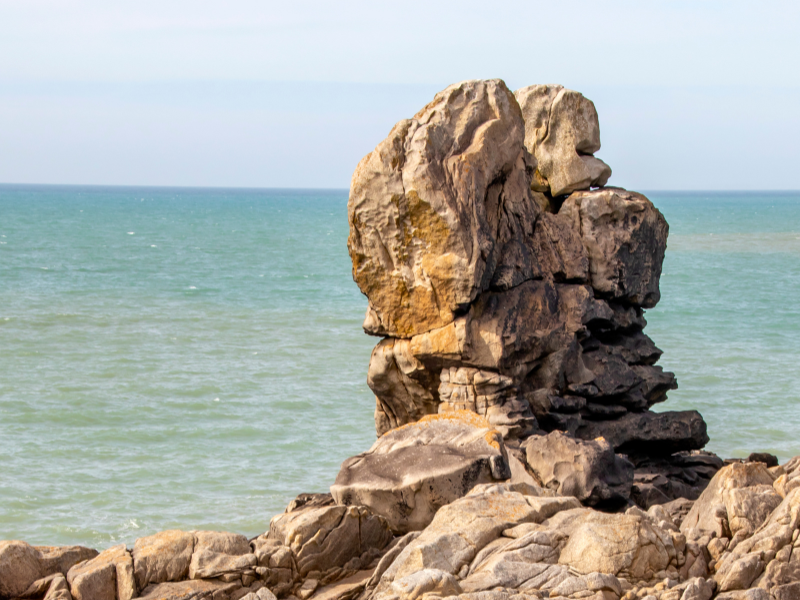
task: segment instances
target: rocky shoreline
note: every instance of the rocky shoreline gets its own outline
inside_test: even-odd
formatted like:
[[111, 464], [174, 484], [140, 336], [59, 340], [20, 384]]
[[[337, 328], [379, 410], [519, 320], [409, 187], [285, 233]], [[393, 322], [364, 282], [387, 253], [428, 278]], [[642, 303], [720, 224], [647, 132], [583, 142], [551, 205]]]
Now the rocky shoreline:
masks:
[[644, 195], [607, 185], [612, 169], [593, 155], [600, 149], [599, 122], [593, 103], [577, 92], [554, 85], [535, 85], [511, 93], [501, 80], [475, 80], [449, 86], [412, 118], [400, 122], [354, 171], [348, 207], [353, 278], [370, 301], [363, 330], [380, 338], [370, 361], [367, 380], [376, 397], [376, 442], [370, 449], [345, 461], [328, 494], [301, 494], [255, 539], [228, 532], [166, 531], [99, 552], [85, 547], [35, 547], [21, 541], [0, 541], [0, 597], [55, 600], [208, 599], [221, 600], [528, 600], [544, 598], [610, 600], [800, 600], [800, 456], [783, 465], [766, 453], [728, 462], [703, 449], [709, 438], [705, 422], [697, 411], [653, 412], [678, 381], [656, 364], [662, 353], [645, 333], [644, 310], [656, 305], [669, 228], [663, 216]]

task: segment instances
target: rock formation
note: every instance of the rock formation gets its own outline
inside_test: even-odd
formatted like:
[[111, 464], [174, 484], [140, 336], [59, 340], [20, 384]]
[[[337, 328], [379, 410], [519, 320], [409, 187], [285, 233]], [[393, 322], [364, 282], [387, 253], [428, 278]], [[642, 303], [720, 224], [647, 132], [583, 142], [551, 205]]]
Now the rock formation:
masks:
[[644, 309], [656, 306], [668, 228], [663, 216], [643, 195], [604, 186], [611, 170], [592, 154], [600, 148], [597, 114], [590, 100], [560, 86], [532, 86], [512, 94], [500, 80], [466, 82], [447, 88], [411, 120], [403, 121], [356, 169], [350, 199], [350, 248], [356, 281], [370, 300], [364, 330], [381, 337], [369, 365], [369, 383], [377, 396], [376, 425], [380, 437], [370, 449], [345, 461], [330, 494], [301, 494], [256, 537], [213, 531], [165, 531], [99, 552], [83, 547], [34, 547], [20, 541], [0, 542], [0, 600], [202, 600], [649, 600], [796, 600], [800, 598], [800, 456], [779, 467], [774, 456], [756, 452], [745, 461], [724, 461], [701, 450], [708, 439], [703, 418], [694, 411], [654, 413], [649, 409], [675, 387], [675, 378], [655, 365], [661, 353], [644, 333]]
[[383, 338], [373, 351], [367, 381], [377, 397], [376, 426], [378, 435], [431, 414], [468, 409], [486, 418], [509, 442], [557, 430], [584, 441], [601, 437], [636, 465], [644, 465], [635, 497], [646, 506], [652, 501], [698, 494], [721, 462], [701, 454], [694, 462], [691, 455], [708, 441], [705, 422], [696, 411], [654, 413], [649, 410], [677, 386], [675, 377], [655, 364], [662, 353], [645, 333], [644, 309], [654, 307], [660, 298], [659, 281], [669, 227], [660, 212], [641, 194], [604, 186], [611, 170], [592, 154], [600, 149], [599, 124], [593, 103], [578, 93], [558, 86], [530, 86], [513, 93], [499, 80], [465, 82], [448, 87], [411, 119], [399, 122], [384, 141], [358, 165], [353, 177], [349, 202], [350, 236], [348, 242], [355, 280], [370, 302], [363, 329]]

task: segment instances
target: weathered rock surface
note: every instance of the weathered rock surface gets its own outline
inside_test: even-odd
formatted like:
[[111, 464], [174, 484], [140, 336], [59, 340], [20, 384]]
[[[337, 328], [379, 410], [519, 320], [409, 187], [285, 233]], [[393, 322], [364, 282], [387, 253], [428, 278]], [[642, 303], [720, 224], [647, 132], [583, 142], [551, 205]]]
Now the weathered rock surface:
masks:
[[385, 519], [375, 514], [367, 506], [354, 506], [332, 505], [319, 507], [311, 505], [302, 507], [275, 517], [271, 521], [268, 537], [291, 551], [291, 560], [282, 564], [275, 554], [270, 555], [270, 566], [289, 568], [292, 563], [302, 578], [314, 571], [323, 573], [335, 568], [342, 568], [349, 562], [373, 550], [380, 552], [392, 540], [392, 534]]
[[1, 541], [0, 546], [0, 597], [16, 597], [24, 593], [35, 581], [43, 576], [43, 571], [41, 563], [41, 553], [27, 543], [20, 541]]
[[179, 581], [187, 577], [194, 548], [194, 533], [175, 530], [168, 530], [154, 535], [138, 539], [135, 544], [132, 553], [136, 583], [139, 589], [143, 589], [150, 584], [156, 584], [164, 582]]
[[569, 220], [574, 230], [579, 232], [588, 256], [591, 284], [594, 290], [605, 297], [645, 308], [653, 308], [660, 299], [659, 282], [666, 246], [668, 226], [664, 218], [643, 195], [618, 188], [607, 188], [599, 190], [572, 193], [564, 203], [559, 213]]
[[683, 450], [694, 450], [702, 448], [709, 440], [705, 423], [698, 411], [674, 411], [658, 413], [648, 411], [639, 413], [629, 413], [615, 420], [589, 422], [578, 428], [577, 435], [584, 439], [594, 439], [601, 436], [617, 450], [623, 452], [650, 455], [667, 455]]
[[633, 464], [621, 456], [616, 455], [610, 444], [602, 438], [590, 441], [578, 440], [556, 430], [545, 436], [532, 436], [524, 443], [528, 465], [546, 488], [552, 489], [561, 496], [574, 496], [587, 505], [624, 505], [630, 496], [634, 472]]
[[764, 503], [771, 506], [770, 510], [758, 509], [750, 518], [760, 520], [756, 526], [760, 525], [778, 504], [772, 497], [764, 494], [764, 486], [771, 490], [774, 479], [765, 464], [758, 462], [731, 464], [723, 468], [714, 476], [706, 489], [695, 503], [681, 525], [681, 531], [690, 539], [696, 539], [706, 535], [715, 535], [719, 537], [732, 537], [730, 523], [731, 519], [735, 519], [737, 531], [742, 526], [747, 526], [751, 533], [755, 528], [752, 523], [745, 524], [739, 508], [746, 496], [750, 497], [755, 508]]
[[552, 526], [557, 526], [559, 532], [570, 537], [559, 557], [559, 563], [582, 574], [597, 572], [610, 574], [636, 581], [648, 581], [653, 579], [658, 572], [667, 570], [671, 566], [677, 571], [677, 553], [670, 531], [661, 528], [652, 519], [634, 514], [608, 514], [595, 511], [581, 510], [571, 514], [566, 513]]
[[[526, 169], [530, 168], [530, 157], [523, 148], [525, 126], [516, 99], [501, 80], [456, 83], [441, 92], [413, 118], [399, 122], [385, 140], [358, 165], [352, 182], [349, 209], [352, 227], [348, 245], [353, 259], [355, 280], [371, 302], [366, 325], [371, 332], [406, 337], [446, 325], [482, 291], [487, 290], [503, 240], [497, 239], [500, 222], [497, 202], [502, 195], [529, 197]], [[521, 214], [514, 216], [508, 225], [520, 229], [532, 226], [537, 212], [534, 204], [520, 205]], [[488, 195], [495, 198], [495, 208], [486, 205]]]
[[22, 541], [0, 541], [0, 598], [21, 596], [32, 597], [40, 597], [44, 595], [57, 575], [64, 576], [76, 564], [98, 556], [98, 551], [80, 546], [40, 546], [34, 547]]
[[784, 498], [794, 489], [800, 486], [800, 456], [791, 459], [784, 465], [780, 467], [780, 471], [774, 483], [775, 490]]
[[[659, 283], [669, 228], [663, 216], [644, 195], [605, 185], [611, 170], [591, 155], [600, 148], [599, 124], [594, 105], [580, 94], [556, 85], [529, 86], [512, 94], [501, 80], [473, 81], [451, 85], [411, 119], [400, 122], [377, 148], [361, 161], [353, 176], [349, 202], [350, 237], [348, 242], [355, 280], [369, 301], [364, 330], [383, 337], [372, 353], [367, 382], [376, 395], [375, 427], [379, 436], [430, 415], [466, 410], [479, 414], [509, 442], [556, 431], [590, 442], [600, 437], [634, 464], [634, 479], [625, 475], [620, 483], [577, 491], [591, 505], [603, 497], [634, 500], [644, 507], [684, 496], [696, 498], [719, 465], [711, 460], [699, 465], [683, 459], [685, 454], [702, 449], [708, 441], [705, 421], [694, 411], [655, 413], [649, 410], [677, 386], [674, 375], [656, 365], [661, 352], [644, 332], [644, 309], [655, 307], [660, 298]], [[403, 507], [404, 499], [398, 506], [401, 511], [423, 513], [418, 504]], [[421, 525], [397, 526], [398, 517], [389, 517], [398, 532]], [[426, 504], [433, 510], [442, 503], [431, 498]], [[588, 465], [594, 458], [572, 460]]]
[[44, 596], [44, 600], [73, 600], [73, 596], [70, 592], [69, 586], [65, 577], [60, 573], [54, 576]]
[[109, 548], [92, 559], [78, 564], [72, 567], [67, 574], [67, 578], [72, 596], [76, 600], [129, 600], [136, 597], [136, 589], [133, 572], [133, 561], [124, 544]]
[[593, 103], [578, 92], [566, 89], [559, 85], [534, 85], [518, 90], [515, 95], [525, 119], [525, 147], [536, 159], [538, 167], [534, 176], [535, 186], [539, 191], [548, 192], [553, 196], [559, 196], [576, 191], [605, 185], [611, 174], [611, 169], [604, 163], [592, 155], [600, 149], [600, 137], [598, 116]]
[[436, 514], [433, 521], [422, 533], [407, 544], [383, 574], [374, 592], [376, 597], [390, 593], [393, 583], [417, 572], [428, 569], [454, 575], [461, 573], [487, 544], [498, 538], [503, 530], [525, 523], [541, 522], [559, 511], [580, 506], [575, 498], [556, 498], [529, 496], [510, 491], [501, 484], [486, 484], [477, 486], [467, 495], [441, 508]]
[[486, 420], [469, 411], [459, 411], [438, 415], [426, 416], [419, 421], [390, 431], [379, 438], [370, 450], [345, 461], [330, 492], [339, 504], [368, 506], [376, 513], [385, 518], [393, 531], [399, 533], [422, 529], [430, 523], [438, 509], [464, 495], [477, 484], [509, 479], [511, 474], [502, 437]]
[[[542, 489], [518, 483], [478, 484], [467, 494], [440, 508], [427, 528], [392, 540], [387, 523], [364, 508], [335, 505], [330, 495], [301, 495], [274, 520], [268, 533], [249, 542], [242, 535], [220, 532], [165, 532], [141, 539], [134, 547], [158, 549], [159, 565], [171, 565], [170, 557], [184, 559], [190, 536], [193, 551], [188, 572], [177, 581], [150, 583], [136, 596], [132, 558], [123, 544], [70, 567], [67, 579], [58, 571], [41, 577], [42, 552], [21, 542], [1, 543], [3, 598], [47, 598], [51, 600], [145, 598], [149, 600], [271, 600], [291, 594], [299, 600], [371, 600], [437, 600], [529, 600], [549, 597], [576, 600], [779, 600], [796, 598], [800, 577], [800, 489], [792, 489], [784, 496], [774, 491], [779, 478], [787, 474], [785, 466], [769, 468], [763, 462], [733, 462], [719, 471], [697, 502], [685, 500], [652, 506], [647, 512], [633, 506], [623, 513], [607, 513], [583, 506], [574, 496], [541, 496]], [[23, 592], [8, 595], [11, 574], [24, 572], [20, 565], [29, 567], [25, 580], [13, 580], [18, 589], [32, 577], [36, 577]], [[288, 586], [267, 584], [280, 569], [292, 573]]]
[[140, 598], [144, 600], [213, 600], [222, 599], [229, 600], [235, 592], [241, 588], [241, 583], [233, 582], [225, 582], [217, 580], [188, 580], [190, 581], [168, 582], [150, 585], [142, 591]]
[[[687, 503], [682, 502], [683, 499], [694, 500], [705, 490], [710, 480], [723, 465], [723, 460], [711, 453], [703, 451], [684, 451], [669, 455], [629, 455], [635, 466], [634, 482], [630, 496], [638, 506], [647, 509], [654, 505], [664, 505], [677, 502], [676, 507], [686, 507]], [[682, 513], [678, 524], [686, 514]]]
[[99, 554], [96, 550], [80, 546], [37, 546], [36, 548], [41, 554], [42, 571], [47, 574], [56, 573], [60, 573], [65, 576], [72, 566], [80, 562], [94, 558]]

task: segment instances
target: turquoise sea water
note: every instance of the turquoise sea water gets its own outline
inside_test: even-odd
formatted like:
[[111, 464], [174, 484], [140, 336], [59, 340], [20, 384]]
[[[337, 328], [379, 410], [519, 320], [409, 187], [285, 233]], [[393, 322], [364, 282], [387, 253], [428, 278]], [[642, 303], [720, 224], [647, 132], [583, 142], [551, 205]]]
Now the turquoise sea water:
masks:
[[[344, 459], [369, 447], [374, 439], [372, 396], [365, 382], [368, 358], [375, 341], [359, 329], [366, 303], [351, 279], [347, 250], [346, 191], [249, 190], [0, 186], [0, 539], [21, 539], [40, 544], [84, 543], [99, 548], [168, 528], [213, 528], [257, 535], [297, 492], [327, 490]], [[665, 352], [661, 364], [677, 373], [680, 386], [658, 410], [698, 408], [708, 421], [712, 449], [724, 456], [742, 456], [754, 450], [772, 451], [784, 459], [800, 453], [800, 307], [800, 193], [654, 193], [649, 194], [671, 224], [660, 306], [648, 312], [648, 333]]]

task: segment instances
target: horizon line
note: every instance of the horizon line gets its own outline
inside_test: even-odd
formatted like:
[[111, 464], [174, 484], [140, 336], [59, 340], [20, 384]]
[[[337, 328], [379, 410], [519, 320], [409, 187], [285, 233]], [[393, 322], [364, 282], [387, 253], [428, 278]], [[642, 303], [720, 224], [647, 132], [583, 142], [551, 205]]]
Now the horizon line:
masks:
[[[108, 188], [131, 189], [166, 189], [189, 190], [252, 191], [302, 191], [325, 192], [350, 192], [348, 187], [313, 187], [291, 186], [247, 186], [213, 185], [182, 185], [170, 184], [166, 185], [150, 184], [135, 184], [47, 183], [0, 182], [0, 188], [24, 187], [57, 188]], [[697, 193], [800, 193], [799, 189], [716, 188], [642, 188], [642, 192]], [[610, 188], [625, 189], [629, 191], [638, 191], [618, 186], [606, 186]]]

